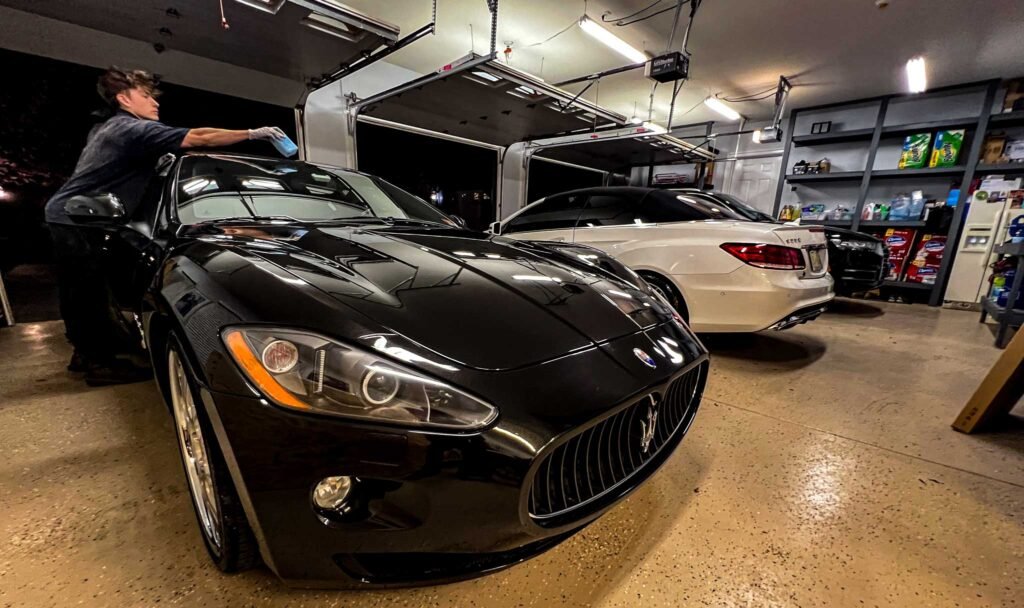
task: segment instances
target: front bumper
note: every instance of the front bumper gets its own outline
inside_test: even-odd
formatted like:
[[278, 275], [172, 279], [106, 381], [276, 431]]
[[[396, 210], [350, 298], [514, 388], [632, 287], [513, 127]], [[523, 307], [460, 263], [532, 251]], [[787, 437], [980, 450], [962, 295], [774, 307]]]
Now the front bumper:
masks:
[[[523, 370], [487, 374], [494, 394], [507, 393], [509, 405], [493, 398], [502, 413], [496, 423], [484, 431], [462, 435], [412, 431], [286, 411], [256, 397], [203, 390], [204, 403], [267, 565], [289, 584], [308, 587], [341, 586], [364, 583], [398, 585], [444, 582], [474, 576], [512, 565], [552, 547], [600, 516], [657, 470], [682, 439], [698, 407], [707, 371], [707, 353], [693, 337], [673, 325], [621, 338], [592, 349]], [[664, 392], [672, 380], [696, 374], [700, 382], [685, 421], [655, 455], [615, 487], [555, 522], [541, 522], [531, 515], [530, 494], [538, 466], [559, 445], [635, 405], [654, 392]], [[325, 517], [311, 505], [311, 491], [322, 478], [345, 474], [357, 478], [350, 512], [345, 517]], [[636, 348], [652, 351], [667, 336], [675, 346], [659, 350], [658, 369], [649, 369], [632, 354]]]

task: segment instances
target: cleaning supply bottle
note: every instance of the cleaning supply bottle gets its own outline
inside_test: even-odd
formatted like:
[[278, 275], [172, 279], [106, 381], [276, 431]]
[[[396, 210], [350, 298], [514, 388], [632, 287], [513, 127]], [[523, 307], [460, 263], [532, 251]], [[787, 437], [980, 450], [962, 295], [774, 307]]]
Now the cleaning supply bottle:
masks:
[[286, 135], [281, 138], [271, 138], [271, 142], [281, 155], [287, 158], [294, 156], [298, 150], [297, 145]]

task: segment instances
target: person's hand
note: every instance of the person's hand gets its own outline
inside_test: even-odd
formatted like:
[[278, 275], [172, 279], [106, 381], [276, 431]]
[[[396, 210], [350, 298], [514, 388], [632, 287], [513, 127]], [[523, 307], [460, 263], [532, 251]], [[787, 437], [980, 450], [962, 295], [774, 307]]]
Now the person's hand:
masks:
[[266, 140], [283, 139], [287, 136], [279, 127], [259, 127], [261, 128], [251, 129], [248, 132], [248, 138], [251, 140]]

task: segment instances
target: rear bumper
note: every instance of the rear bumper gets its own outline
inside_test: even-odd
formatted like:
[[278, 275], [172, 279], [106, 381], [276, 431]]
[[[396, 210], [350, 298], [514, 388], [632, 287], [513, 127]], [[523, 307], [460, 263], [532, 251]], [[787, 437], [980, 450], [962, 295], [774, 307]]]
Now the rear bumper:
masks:
[[697, 333], [730, 332], [753, 332], [769, 329], [799, 311], [825, 305], [834, 298], [833, 279], [827, 275], [806, 279], [791, 271], [764, 270], [745, 266], [727, 274], [677, 275], [671, 277], [682, 293], [690, 312], [690, 327]]
[[[563, 401], [591, 398], [591, 409], [539, 407], [543, 414], [502, 406], [520, 395], [497, 403], [502, 415], [493, 427], [471, 434], [428, 433], [296, 413], [273, 406], [261, 398], [203, 391], [203, 400], [266, 564], [290, 585], [305, 587], [345, 587], [368, 584], [397, 586], [445, 582], [472, 577], [512, 565], [555, 546], [608, 510], [657, 470], [683, 438], [702, 395], [696, 391], [689, 416], [657, 454], [616, 487], [557, 521], [542, 524], [533, 515], [530, 497], [539, 464], [565, 441], [628, 409], [691, 369], [700, 374], [700, 389], [706, 376], [706, 353], [696, 340], [678, 329], [657, 334], [679, 348], [659, 355], [658, 366], [646, 376], [634, 369], [626, 374], [637, 379], [631, 394], [596, 405], [606, 398], [592, 385], [567, 384], [560, 389]], [[619, 339], [595, 349], [513, 373], [514, 377], [493, 380], [496, 385], [519, 385], [534, 400], [545, 400], [538, 390], [531, 390], [530, 379], [541, 385], [556, 384], [555, 378], [569, 378], [568, 370], [582, 366], [611, 377], [603, 362], [644, 366], [633, 354], [633, 348], [652, 349], [653, 331]], [[356, 478], [349, 512], [342, 516], [327, 516], [313, 507], [310, 494], [319, 480], [337, 474]], [[639, 421], [627, 432], [640, 433]], [[679, 361], [669, 366], [672, 355]]]

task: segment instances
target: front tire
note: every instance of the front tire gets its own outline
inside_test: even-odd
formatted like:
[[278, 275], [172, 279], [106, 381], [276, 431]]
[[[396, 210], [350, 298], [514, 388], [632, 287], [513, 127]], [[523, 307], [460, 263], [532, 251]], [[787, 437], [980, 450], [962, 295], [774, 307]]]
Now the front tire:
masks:
[[168, 375], [169, 397], [180, 454], [198, 524], [207, 550], [213, 562], [224, 572], [237, 572], [254, 567], [260, 561], [258, 549], [211, 427], [200, 403], [196, 382], [178, 339], [173, 333], [168, 341], [166, 360]]
[[688, 325], [690, 321], [690, 318], [688, 309], [678, 289], [670, 281], [659, 275], [649, 272], [639, 272], [638, 274], [661, 296], [674, 308]]

